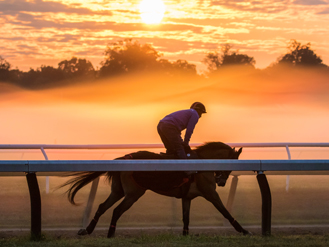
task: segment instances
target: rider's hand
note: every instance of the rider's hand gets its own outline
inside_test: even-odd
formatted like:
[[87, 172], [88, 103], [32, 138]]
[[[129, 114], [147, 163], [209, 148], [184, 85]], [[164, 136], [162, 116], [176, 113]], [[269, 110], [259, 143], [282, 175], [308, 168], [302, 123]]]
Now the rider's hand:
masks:
[[184, 145], [184, 150], [186, 154], [188, 154], [192, 152], [192, 151], [189, 145]]

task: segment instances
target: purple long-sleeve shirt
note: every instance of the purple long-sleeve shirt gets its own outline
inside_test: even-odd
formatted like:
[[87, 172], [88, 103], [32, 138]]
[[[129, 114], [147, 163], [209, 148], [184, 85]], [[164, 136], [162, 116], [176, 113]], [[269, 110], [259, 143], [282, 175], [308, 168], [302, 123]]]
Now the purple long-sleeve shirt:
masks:
[[193, 133], [195, 126], [199, 119], [199, 116], [196, 110], [192, 109], [188, 109], [186, 110], [182, 110], [174, 112], [164, 117], [161, 121], [162, 122], [170, 123], [171, 124], [178, 128], [178, 130], [182, 131], [182, 130], [186, 129], [186, 131], [184, 139], [184, 144], [188, 146], [191, 137]]

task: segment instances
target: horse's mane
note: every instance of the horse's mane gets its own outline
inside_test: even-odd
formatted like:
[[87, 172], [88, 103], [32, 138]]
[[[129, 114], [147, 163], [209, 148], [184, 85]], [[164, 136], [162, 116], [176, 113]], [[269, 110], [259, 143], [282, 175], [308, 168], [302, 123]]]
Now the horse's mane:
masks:
[[199, 151], [210, 150], [208, 149], [213, 150], [224, 149], [228, 149], [232, 150], [232, 148], [228, 145], [224, 143], [220, 142], [209, 142], [204, 144], [200, 146], [198, 146], [195, 150], [195, 151]]

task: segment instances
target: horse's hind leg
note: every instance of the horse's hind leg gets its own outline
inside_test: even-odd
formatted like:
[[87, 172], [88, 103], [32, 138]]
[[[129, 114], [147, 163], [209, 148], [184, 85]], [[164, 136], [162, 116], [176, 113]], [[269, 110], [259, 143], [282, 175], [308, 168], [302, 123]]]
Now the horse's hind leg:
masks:
[[91, 234], [95, 228], [98, 221], [101, 216], [102, 215], [114, 204], [122, 198], [123, 198], [124, 195], [122, 194], [120, 195], [111, 193], [111, 194], [107, 199], [106, 201], [100, 204], [97, 211], [96, 212], [94, 217], [86, 228], [87, 229], [82, 229], [77, 233], [80, 235], [84, 235]]
[[121, 215], [131, 207], [145, 192], [145, 190], [139, 190], [125, 196], [124, 200], [113, 210], [113, 213], [110, 227], [108, 233], [107, 237], [110, 238], [114, 236], [117, 222]]
[[87, 229], [82, 229], [77, 233], [80, 235], [84, 235], [91, 234], [95, 228], [98, 221], [101, 216], [102, 215], [114, 204], [122, 198], [124, 197], [124, 193], [121, 184], [121, 182], [116, 180], [120, 179], [119, 176], [118, 177], [114, 177], [112, 183], [112, 190], [110, 195], [104, 202], [99, 205], [98, 209], [95, 214], [94, 218], [92, 220], [86, 228]]

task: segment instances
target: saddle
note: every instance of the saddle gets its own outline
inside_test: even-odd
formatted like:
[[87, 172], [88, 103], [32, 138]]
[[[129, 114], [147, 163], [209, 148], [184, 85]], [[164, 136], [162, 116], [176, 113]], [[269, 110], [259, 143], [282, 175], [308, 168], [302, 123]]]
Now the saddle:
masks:
[[[179, 158], [174, 154], [171, 154], [160, 152], [160, 154], [161, 158], [166, 159], [175, 159]], [[187, 159], [197, 159], [199, 158], [197, 154], [193, 151], [191, 151], [191, 152], [187, 154]]]
[[146, 189], [149, 189], [153, 191], [165, 192], [168, 191], [175, 189], [191, 183], [191, 179], [188, 177], [184, 171], [153, 171], [147, 172], [135, 171], [132, 175], [133, 178], [138, 185]]
[[[188, 192], [190, 184], [194, 181], [194, 174], [190, 175], [183, 171], [151, 171], [147, 172], [143, 171], [135, 171], [132, 175], [133, 180], [140, 186], [146, 189], [158, 192], [164, 192], [179, 188], [181, 190], [180, 197], [181, 197]], [[173, 154], [160, 153], [160, 154], [151, 153], [147, 151], [141, 151], [124, 156], [125, 159], [177, 159], [177, 157]]]

